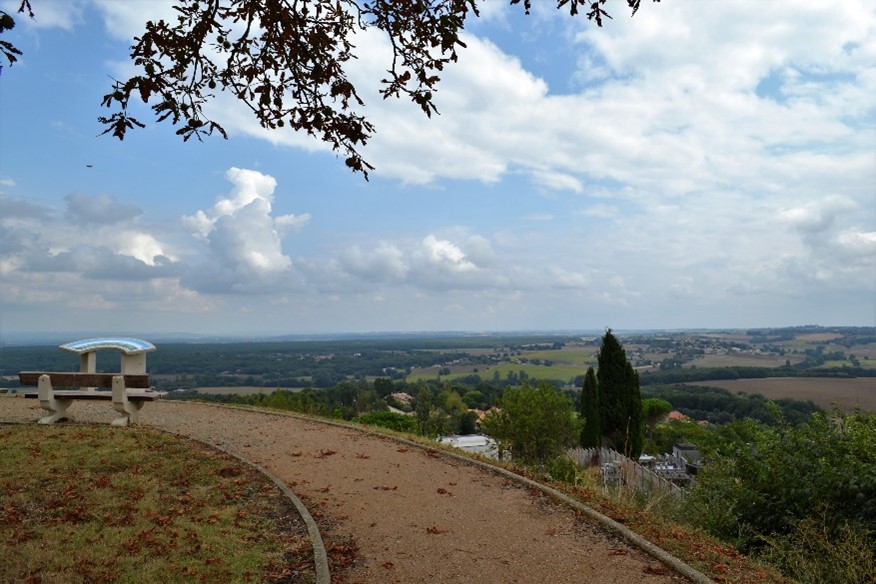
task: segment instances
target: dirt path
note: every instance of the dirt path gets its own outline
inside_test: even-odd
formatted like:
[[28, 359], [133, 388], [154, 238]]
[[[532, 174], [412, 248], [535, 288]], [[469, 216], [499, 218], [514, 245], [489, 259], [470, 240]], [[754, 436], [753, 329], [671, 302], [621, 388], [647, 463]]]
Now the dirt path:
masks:
[[[342, 581], [364, 583], [482, 583], [585, 582], [589, 583], [680, 582], [686, 579], [665, 569], [660, 563], [561, 506], [552, 505], [547, 498], [489, 471], [374, 435], [284, 415], [245, 411], [201, 404], [166, 401], [148, 405], [141, 415], [141, 422], [195, 438], [239, 454], [267, 468], [307, 502], [311, 512], [330, 526], [329, 541], [354, 541], [359, 550], [358, 559]], [[0, 420], [36, 420], [40, 414], [35, 400], [0, 398]], [[105, 403], [85, 402], [70, 407], [78, 420], [108, 422], [114, 413]]]

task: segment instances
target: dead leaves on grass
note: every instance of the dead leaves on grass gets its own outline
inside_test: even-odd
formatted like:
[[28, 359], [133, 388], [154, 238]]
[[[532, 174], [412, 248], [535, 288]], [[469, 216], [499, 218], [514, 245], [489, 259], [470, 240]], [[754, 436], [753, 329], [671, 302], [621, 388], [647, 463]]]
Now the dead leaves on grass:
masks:
[[648, 574], [657, 575], [668, 575], [673, 573], [672, 569], [664, 565], [660, 564], [655, 565], [649, 564], [643, 569], [644, 573]]
[[[51, 533], [65, 537], [79, 533], [88, 534], [98, 529], [99, 536], [87, 536], [84, 545], [110, 546], [112, 559], [118, 555], [146, 555], [172, 564], [182, 557], [197, 564], [178, 567], [177, 574], [187, 571], [192, 580], [228, 581], [236, 579], [234, 562], [212, 549], [209, 538], [199, 540], [200, 525], [216, 525], [222, 538], [234, 537], [261, 545], [271, 537], [281, 538], [291, 528], [267, 525], [267, 517], [288, 518], [291, 505], [274, 485], [234, 459], [183, 440], [172, 443], [162, 434], [115, 432], [108, 438], [103, 430], [40, 429], [40, 441], [32, 441], [23, 430], [17, 433], [22, 444], [20, 460], [16, 461], [26, 472], [6, 461], [6, 472], [0, 472], [0, 524], [13, 528], [11, 537], [4, 538], [0, 549], [4, 554], [13, 546], [31, 546]], [[61, 558], [58, 565], [29, 562], [22, 564], [10, 581], [45, 582], [49, 572], [60, 581], [111, 582], [119, 579], [119, 568], [101, 558], [73, 553]], [[278, 573], [250, 574], [249, 580], [276, 581], [280, 571], [288, 577], [290, 563], [310, 562], [309, 546], [299, 555], [283, 547], [283, 559], [274, 563]], [[227, 503], [245, 505], [227, 513]], [[306, 530], [302, 526], [300, 535], [306, 539]], [[82, 445], [84, 437], [94, 444]]]

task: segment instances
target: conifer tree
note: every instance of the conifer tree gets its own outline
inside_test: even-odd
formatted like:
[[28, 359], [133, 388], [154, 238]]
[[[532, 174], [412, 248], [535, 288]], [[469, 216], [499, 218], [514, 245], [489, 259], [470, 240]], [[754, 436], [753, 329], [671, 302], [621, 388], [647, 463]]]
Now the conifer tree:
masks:
[[595, 372], [593, 367], [589, 367], [586, 373], [582, 389], [579, 412], [584, 421], [584, 426], [581, 433], [580, 442], [582, 447], [587, 448], [601, 446], [602, 429], [601, 422], [599, 390]]
[[625, 351], [610, 329], [606, 330], [598, 356], [597, 381], [600, 403], [603, 442], [629, 457], [635, 459], [641, 454], [643, 445], [643, 431], [640, 388], [638, 375], [626, 357]]

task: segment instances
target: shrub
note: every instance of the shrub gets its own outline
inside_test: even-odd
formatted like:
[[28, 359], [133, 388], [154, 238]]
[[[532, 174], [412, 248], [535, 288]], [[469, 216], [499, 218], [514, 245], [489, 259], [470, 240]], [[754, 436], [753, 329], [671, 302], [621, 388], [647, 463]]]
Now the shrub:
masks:
[[578, 467], [577, 463], [567, 456], [559, 456], [549, 461], [547, 466], [549, 475], [553, 480], [572, 485], [577, 484], [578, 474]]
[[484, 432], [496, 440], [500, 453], [509, 452], [516, 463], [527, 465], [543, 465], [577, 443], [580, 432], [580, 422], [569, 398], [547, 383], [531, 386], [527, 381], [519, 387], [506, 389], [501, 401], [501, 410], [493, 410], [486, 416], [482, 425]]
[[843, 530], [854, 529], [865, 535], [876, 529], [876, 415], [863, 413], [846, 416], [837, 412], [833, 416], [814, 414], [806, 424], [796, 427], [786, 424], [773, 428], [761, 426], [751, 436], [751, 442], [734, 445], [723, 459], [704, 468], [699, 477], [699, 483], [688, 498], [688, 512], [708, 530], [722, 538], [734, 541], [746, 551], [764, 546], [765, 538], [789, 537], [807, 521], [817, 519], [822, 522], [825, 533], [837, 538]]
[[804, 519], [795, 524], [794, 528], [788, 535], [764, 538], [765, 545], [759, 558], [778, 568], [786, 575], [803, 584], [819, 584], [827, 582], [851, 584], [863, 584], [876, 582], [876, 552], [874, 552], [872, 536], [849, 523], [844, 523], [834, 530], [826, 527], [832, 523], [828, 517]]
[[368, 425], [377, 426], [397, 431], [415, 434], [418, 430], [418, 424], [416, 419], [402, 414], [388, 411], [375, 411], [358, 417], [355, 421]]

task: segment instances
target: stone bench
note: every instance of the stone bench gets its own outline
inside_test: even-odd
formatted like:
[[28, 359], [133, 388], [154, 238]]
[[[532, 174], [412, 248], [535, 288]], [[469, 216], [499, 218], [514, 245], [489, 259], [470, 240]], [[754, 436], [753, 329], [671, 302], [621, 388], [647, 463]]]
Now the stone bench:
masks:
[[[95, 400], [112, 401], [115, 410], [122, 415], [111, 422], [113, 426], [127, 426], [139, 422], [139, 412], [147, 401], [152, 401], [167, 396], [165, 392], [150, 391], [150, 377], [145, 374], [127, 374], [78, 372], [19, 372], [20, 386], [37, 386], [37, 392], [26, 392], [23, 397], [39, 399], [42, 408], [51, 413], [39, 420], [39, 424], [50, 424], [61, 420], [70, 419], [67, 410], [74, 400]], [[75, 387], [81, 389], [55, 389], [55, 387]], [[97, 388], [111, 388], [111, 391], [102, 391]]]

